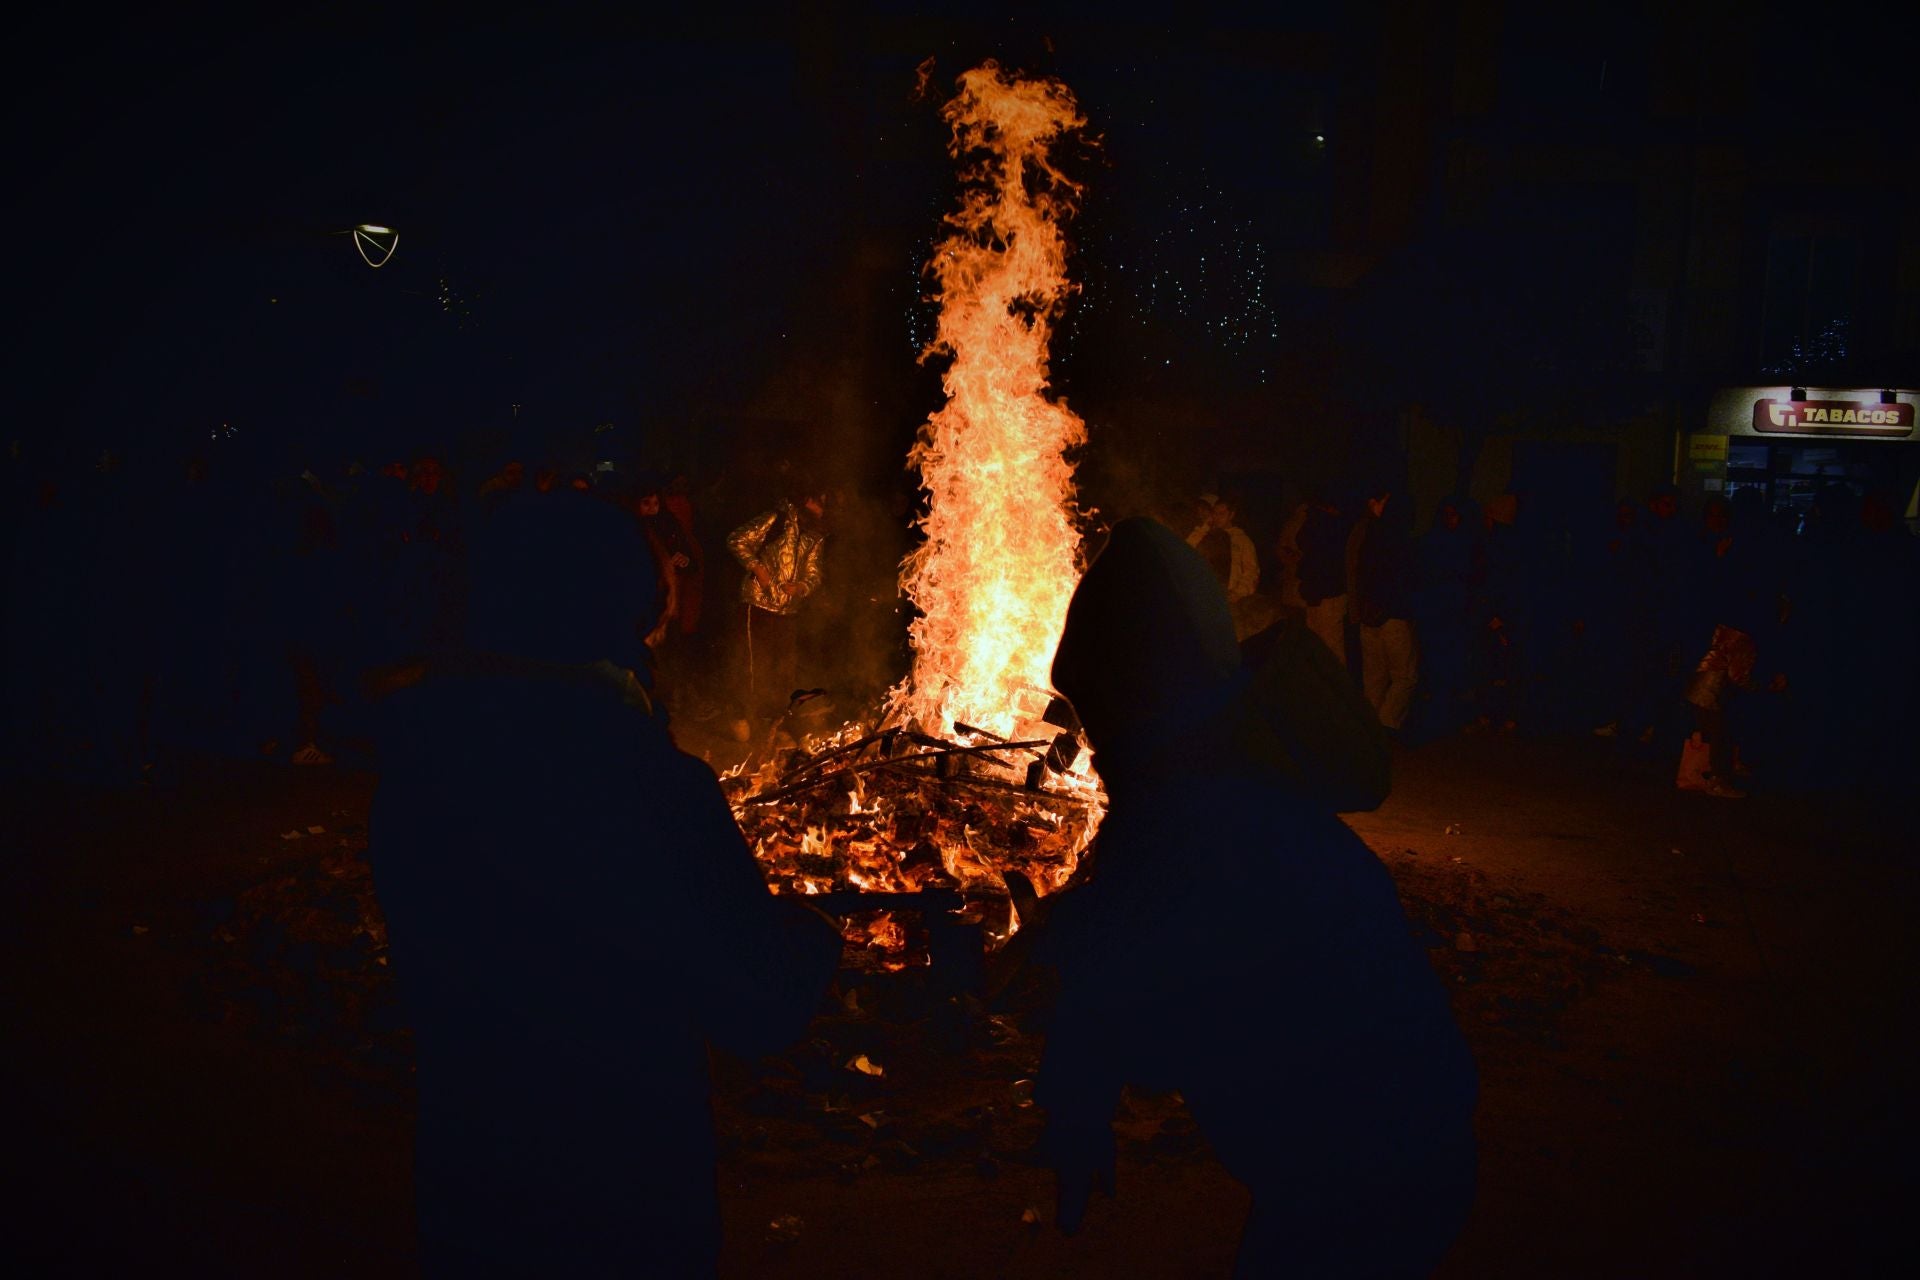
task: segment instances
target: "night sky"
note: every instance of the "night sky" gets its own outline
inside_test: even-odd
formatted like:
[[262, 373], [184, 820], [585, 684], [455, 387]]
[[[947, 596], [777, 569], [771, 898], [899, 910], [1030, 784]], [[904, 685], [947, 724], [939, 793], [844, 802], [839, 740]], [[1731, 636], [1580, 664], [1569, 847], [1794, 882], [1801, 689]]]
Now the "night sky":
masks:
[[[1566, 303], [1619, 276], [1627, 252], [1603, 208], [1501, 207], [1477, 233], [1383, 263], [1379, 304], [1330, 325], [1324, 291], [1284, 288], [1273, 266], [1286, 253], [1337, 242], [1355, 220], [1352, 192], [1335, 190], [1338, 151], [1373, 127], [1375, 6], [1302, 5], [1232, 29], [1055, 13], [1042, 18], [910, 17], [845, 5], [797, 19], [487, 26], [375, 19], [189, 36], [157, 19], [103, 28], [52, 16], [19, 33], [6, 85], [15, 163], [8, 204], [19, 337], [8, 349], [8, 380], [26, 437], [128, 445], [188, 439], [225, 421], [285, 437], [325, 428], [349, 452], [398, 430], [442, 436], [499, 424], [515, 402], [542, 421], [671, 423], [747, 401], [783, 368], [859, 349], [878, 416], [909, 431], [935, 392], [912, 358], [930, 319], [914, 275], [956, 190], [937, 108], [957, 73], [987, 56], [1065, 79], [1100, 139], [1071, 158], [1088, 183], [1074, 270], [1085, 289], [1056, 344], [1056, 385], [1089, 405], [1139, 394], [1266, 395], [1339, 356], [1365, 385], [1433, 384], [1488, 347], [1593, 348], [1596, 336]], [[1634, 7], [1590, 6], [1549, 21], [1514, 18], [1503, 95], [1547, 112], [1592, 80], [1594, 98], [1644, 96], [1654, 67]], [[1807, 142], [1895, 128], [1898, 87], [1857, 76], [1846, 94], [1757, 93], [1747, 116], [1724, 125]], [[1758, 55], [1783, 38], [1814, 55], [1846, 52], [1849, 31], [1755, 14], [1728, 36]], [[402, 241], [391, 265], [371, 272], [342, 233], [361, 221], [394, 226]], [[933, 95], [914, 101], [915, 67], [933, 57]], [[1449, 302], [1430, 311], [1392, 301], [1416, 294]]]
[[[957, 73], [986, 56], [1067, 78], [1101, 140], [1073, 157], [1090, 188], [1079, 239], [1088, 293], [1060, 352], [1065, 382], [1093, 315], [1129, 329], [1146, 318], [1238, 355], [1257, 378], [1280, 332], [1259, 274], [1272, 245], [1319, 233], [1325, 203], [1292, 198], [1325, 179], [1314, 71], [1291, 67], [1284, 48], [1234, 49], [1204, 30], [1075, 23], [891, 18], [848, 9], [807, 23], [511, 28], [359, 23], [188, 38], [158, 23], [103, 31], [67, 27], [22, 44], [9, 89], [20, 145], [10, 210], [24, 338], [10, 349], [10, 381], [32, 406], [33, 431], [127, 445], [234, 419], [255, 430], [377, 433], [399, 421], [492, 422], [514, 401], [562, 418], [671, 417], [675, 408], [727, 399], [768, 376], [796, 340], [829, 349], [849, 324], [844, 283], [861, 246], [885, 263], [871, 341], [913, 379], [914, 346], [927, 318], [914, 273], [956, 191], [937, 108]], [[402, 239], [392, 263], [376, 273], [358, 260], [344, 231], [362, 221], [395, 227]], [[915, 66], [934, 57], [932, 94], [914, 101]]]

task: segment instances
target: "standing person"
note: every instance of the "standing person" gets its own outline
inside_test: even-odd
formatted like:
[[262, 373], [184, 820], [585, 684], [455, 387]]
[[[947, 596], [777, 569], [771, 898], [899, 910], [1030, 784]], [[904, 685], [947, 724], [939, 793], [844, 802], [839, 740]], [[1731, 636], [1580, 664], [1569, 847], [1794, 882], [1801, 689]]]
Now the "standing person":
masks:
[[[1726, 712], [1729, 699], [1736, 689], [1755, 690], [1753, 676], [1758, 654], [1752, 635], [1731, 625], [1714, 625], [1711, 645], [1688, 683], [1684, 697], [1695, 709], [1696, 729], [1683, 746], [1675, 782], [1679, 788], [1731, 799], [1744, 798], [1746, 793], [1735, 786], [1733, 780], [1739, 768], [1737, 750], [1728, 729]], [[1770, 687], [1777, 692], [1785, 689], [1784, 676], [1776, 676]]]
[[427, 677], [382, 704], [381, 777], [369, 823], [370, 859], [391, 942], [395, 978], [416, 1039], [418, 1102], [414, 1167], [421, 1259], [426, 1275], [713, 1275], [721, 1237], [706, 1046], [751, 1056], [774, 1051], [802, 1032], [839, 959], [838, 930], [799, 904], [769, 894], [710, 770], [673, 746], [666, 721], [628, 661], [635, 633], [654, 625], [652, 566], [630, 518], [566, 490], [505, 505], [477, 534], [466, 650], [434, 660]]
[[1441, 983], [1415, 943], [1387, 871], [1324, 801], [1237, 736], [1248, 707], [1227, 605], [1200, 558], [1166, 527], [1141, 519], [1123, 521], [1076, 589], [1051, 671], [1083, 723], [1110, 800], [1091, 880], [1059, 898], [1039, 927], [1034, 956], [1058, 969], [1060, 988], [1034, 1095], [1047, 1114], [1042, 1148], [1057, 1174], [1059, 1227], [1076, 1232], [1095, 1183], [1113, 1191], [1113, 1114], [1126, 1084], [1179, 1091], [1228, 1170], [1253, 1193], [1238, 1266], [1244, 1275], [1427, 1275], [1441, 1260], [1473, 1203], [1475, 1069]]
[[1308, 497], [1307, 513], [1300, 532], [1300, 591], [1306, 610], [1307, 624], [1344, 667], [1347, 663], [1346, 624], [1348, 609], [1346, 551], [1351, 527], [1338, 505], [1323, 491], [1317, 490]]
[[1593, 659], [1594, 711], [1610, 717], [1592, 729], [1595, 736], [1612, 739], [1621, 729], [1620, 714], [1629, 697], [1635, 655], [1647, 648], [1643, 574], [1638, 561], [1639, 542], [1635, 532], [1640, 509], [1629, 497], [1618, 498], [1604, 533], [1585, 554], [1590, 585], [1582, 620]]
[[302, 486], [295, 491], [299, 507], [300, 532], [287, 564], [288, 612], [300, 616], [300, 625], [289, 628], [289, 660], [294, 676], [297, 712], [296, 747], [289, 758], [293, 764], [313, 766], [333, 764], [333, 757], [319, 746], [323, 708], [337, 699], [335, 679], [346, 636], [345, 619], [347, 576], [343, 570], [338, 495], [308, 469], [301, 473]]
[[1467, 499], [1451, 494], [1437, 505], [1432, 524], [1416, 548], [1415, 626], [1421, 650], [1422, 679], [1428, 690], [1422, 715], [1424, 733], [1439, 736], [1457, 731], [1467, 718], [1472, 692], [1471, 625], [1469, 611], [1477, 589], [1474, 579], [1478, 561], [1473, 513]]
[[698, 632], [703, 608], [705, 556], [697, 532], [697, 522], [691, 496], [691, 481], [685, 472], [675, 472], [661, 498], [661, 505], [678, 523], [690, 563], [682, 570], [679, 580], [679, 629], [682, 636], [693, 637]]
[[1475, 723], [1481, 728], [1496, 727], [1502, 732], [1514, 732], [1524, 712], [1532, 678], [1531, 655], [1533, 610], [1531, 564], [1518, 494], [1504, 492], [1483, 507], [1484, 571], [1479, 612], [1483, 661], [1480, 684], [1484, 709]]
[[1282, 525], [1273, 545], [1275, 560], [1280, 567], [1279, 607], [1283, 615], [1295, 618], [1304, 618], [1306, 605], [1301, 592], [1300, 571], [1302, 556], [1299, 537], [1308, 515], [1309, 504], [1303, 501], [1296, 505]]
[[1199, 495], [1196, 506], [1198, 517], [1197, 522], [1186, 538], [1188, 544], [1196, 548], [1225, 591], [1232, 574], [1233, 550], [1232, 539], [1216, 524], [1216, 513], [1219, 499], [1216, 494], [1209, 492]]
[[[1243, 639], [1259, 628], [1261, 616], [1271, 620], [1271, 610], [1262, 611], [1259, 607], [1263, 602], [1256, 598], [1260, 577], [1259, 558], [1253, 541], [1237, 524], [1240, 503], [1236, 495], [1203, 495], [1213, 500], [1206, 522], [1188, 534], [1188, 544], [1200, 549], [1221, 582], [1234, 614], [1236, 637]], [[1213, 551], [1215, 547], [1224, 549], [1224, 558]]]
[[784, 501], [735, 529], [726, 540], [730, 552], [747, 572], [740, 593], [745, 630], [746, 666], [745, 715], [733, 725], [736, 739], [746, 741], [752, 735], [756, 721], [763, 726], [773, 723], [786, 709], [795, 687], [797, 660], [797, 618], [804, 601], [820, 587], [828, 497], [824, 490], [816, 490], [797, 502]]
[[[1749, 774], [1738, 744], [1746, 737], [1753, 718], [1739, 713], [1750, 700], [1734, 697], [1737, 690], [1755, 691], [1754, 669], [1760, 652], [1778, 648], [1779, 609], [1770, 568], [1760, 560], [1764, 526], [1748, 503], [1746, 520], [1735, 522], [1733, 503], [1715, 495], [1703, 507], [1703, 534], [1691, 603], [1712, 639], [1684, 689], [1683, 698], [1694, 707], [1695, 729], [1683, 747], [1676, 785], [1727, 799], [1741, 797], [1736, 780]], [[1776, 694], [1786, 692], [1786, 674], [1777, 671], [1768, 689]]]
[[1213, 534], [1224, 535], [1228, 549], [1227, 571], [1222, 583], [1230, 604], [1243, 600], [1258, 589], [1260, 574], [1257, 552], [1251, 539], [1237, 524], [1239, 501], [1234, 495], [1203, 495], [1203, 502], [1212, 499], [1206, 522], [1196, 527], [1187, 537], [1188, 544], [1197, 548]]
[[643, 475], [636, 486], [633, 510], [656, 560], [660, 580], [666, 587], [666, 603], [658, 625], [647, 635], [647, 644], [658, 655], [672, 636], [681, 634], [680, 621], [687, 597], [685, 583], [693, 571], [692, 551], [679, 521], [663, 509], [661, 486], [655, 476]]
[[1389, 515], [1394, 493], [1382, 487], [1366, 499], [1357, 529], [1359, 540], [1356, 557], [1352, 609], [1360, 630], [1363, 688], [1383, 727], [1396, 736], [1403, 729], [1418, 677], [1419, 647], [1413, 624], [1414, 575], [1412, 549], [1397, 508]]

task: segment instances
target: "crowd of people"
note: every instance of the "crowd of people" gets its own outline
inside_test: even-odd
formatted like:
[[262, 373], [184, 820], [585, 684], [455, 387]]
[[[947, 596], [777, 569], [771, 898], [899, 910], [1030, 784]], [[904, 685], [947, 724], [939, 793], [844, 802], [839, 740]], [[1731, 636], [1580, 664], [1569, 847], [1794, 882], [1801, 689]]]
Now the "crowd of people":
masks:
[[[801, 1036], [840, 959], [838, 929], [804, 901], [769, 894], [710, 767], [677, 748], [661, 700], [680, 643], [699, 634], [708, 565], [685, 485], [507, 458], [464, 480], [436, 451], [327, 470], [195, 456], [161, 483], [104, 457], [75, 483], [34, 485], [13, 512], [17, 604], [9, 616], [9, 759], [138, 777], [157, 743], [188, 742], [325, 765], [354, 734], [318, 726], [358, 709], [379, 764], [368, 851], [416, 1053], [415, 1180], [422, 1268], [429, 1274], [488, 1274], [557, 1266], [572, 1273], [712, 1274], [721, 1240], [705, 1048], [757, 1057]], [[1211, 583], [1207, 533], [1198, 552], [1153, 520], [1119, 524], [1076, 590], [1053, 679], [1075, 705], [1110, 792], [1097, 877], [1024, 935], [1062, 983], [1035, 1092], [1050, 1114], [1039, 1155], [1057, 1171], [1058, 1225], [1079, 1231], [1091, 1192], [1114, 1187], [1112, 1113], [1124, 1084], [1177, 1088], [1255, 1201], [1240, 1257], [1245, 1274], [1350, 1268], [1388, 1275], [1429, 1269], [1458, 1231], [1473, 1197], [1475, 1071], [1440, 984], [1410, 935], [1388, 876], [1335, 811], [1384, 777], [1384, 745], [1345, 754], [1298, 748], [1300, 730], [1324, 743], [1333, 725], [1298, 723], [1291, 697], [1264, 703], [1268, 733], [1251, 733], [1233, 605]], [[801, 491], [735, 527], [723, 540], [773, 693], [792, 679], [779, 629], [821, 584], [828, 496]], [[1376, 736], [1366, 707], [1315, 648], [1298, 669], [1331, 693], [1348, 743]], [[1229, 532], [1226, 563], [1252, 596], [1253, 548]], [[749, 671], [748, 715], [780, 714]], [[633, 986], [650, 981], [641, 1017]]]
[[537, 445], [512, 448], [461, 476], [439, 448], [325, 462], [304, 453], [218, 441], [165, 462], [132, 462], [111, 451], [56, 467], [13, 459], [6, 498], [10, 604], [6, 624], [5, 758], [15, 770], [68, 772], [117, 783], [145, 780], [170, 752], [196, 750], [319, 766], [366, 747], [373, 705], [431, 660], [460, 648], [470, 603], [469, 549], [476, 533], [516, 504], [581, 502], [614, 508], [625, 516], [619, 540], [604, 553], [598, 592], [617, 592], [622, 558], [645, 557], [665, 586], [653, 619], [615, 658], [659, 685], [700, 673], [713, 658], [707, 533], [697, 515], [689, 476], [555, 462]]
[[1912, 759], [1917, 684], [1911, 656], [1920, 649], [1920, 560], [1893, 495], [1834, 482], [1821, 489], [1804, 514], [1769, 510], [1757, 489], [1710, 495], [1688, 515], [1673, 484], [1583, 523], [1509, 491], [1481, 505], [1454, 494], [1437, 502], [1425, 531], [1415, 534], [1409, 495], [1389, 485], [1362, 487], [1348, 494], [1309, 489], [1258, 558], [1254, 540], [1238, 527], [1239, 502], [1233, 495], [1203, 494], [1189, 541], [1206, 558], [1229, 597], [1242, 638], [1286, 616], [1305, 624], [1353, 672], [1388, 733], [1413, 743], [1460, 733], [1587, 733], [1677, 761], [1676, 785], [1714, 796], [1739, 799], [1753, 780], [1778, 789], [1885, 785]]
[[[675, 747], [664, 699], [722, 687], [737, 736], [778, 723], [797, 698], [796, 622], [826, 577], [830, 494], [809, 486], [718, 532], [702, 526], [689, 477], [554, 462], [518, 448], [462, 475], [436, 450], [370, 465], [202, 452], [145, 473], [108, 454], [62, 476], [11, 471], [6, 759], [17, 769], [74, 768], [114, 781], [140, 781], [171, 745], [319, 765], [365, 749], [381, 771], [369, 850], [418, 1047], [417, 1177], [423, 1256], [435, 1273], [559, 1255], [711, 1272], [719, 1237], [701, 1046], [763, 1054], [801, 1034], [839, 955], [831, 922], [766, 892], [709, 767]], [[1056, 1169], [1061, 1226], [1077, 1230], [1095, 1187], [1112, 1188], [1112, 1113], [1124, 1084], [1177, 1088], [1253, 1201], [1242, 1269], [1430, 1268], [1460, 1227], [1473, 1198], [1475, 1070], [1436, 978], [1411, 942], [1388, 876], [1336, 814], [1379, 803], [1387, 777], [1385, 736], [1573, 732], [1675, 757], [1678, 786], [1737, 798], [1750, 774], [1782, 785], [1887, 784], [1910, 755], [1920, 600], [1914, 545], [1887, 497], [1834, 484], [1791, 526], [1747, 492], [1711, 497], [1689, 516], [1671, 485], [1587, 528], [1511, 492], [1480, 506], [1449, 496], [1416, 537], [1408, 495], [1389, 486], [1306, 494], [1266, 545], [1242, 529], [1235, 495], [1206, 493], [1187, 537], [1140, 517], [1115, 525], [1074, 594], [1053, 677], [1077, 710], [1110, 797], [1094, 878], [1034, 920], [1032, 957], [1061, 981], [1035, 1096], [1049, 1114], [1041, 1155]], [[692, 957], [691, 974], [647, 1025], [621, 1015], [629, 974], [664, 972]], [[673, 906], [652, 928], [631, 928], [633, 904], [667, 895]], [[744, 650], [713, 643], [726, 599]]]
[[[432, 447], [382, 461], [343, 459], [331, 465], [220, 441], [163, 465], [134, 466], [110, 451], [57, 471], [10, 458], [7, 530], [12, 566], [7, 632], [6, 758], [17, 768], [66, 767], [121, 782], [145, 778], [168, 748], [210, 749], [322, 765], [363, 738], [365, 709], [426, 659], [460, 645], [468, 539], [504, 506], [531, 496], [589, 499], [621, 509], [665, 586], [657, 617], [625, 657], [683, 712], [721, 722], [741, 741], [778, 721], [796, 687], [796, 621], [821, 581], [826, 493], [795, 493], [733, 528], [703, 522], [689, 476], [557, 463], [537, 446], [511, 447], [463, 477]], [[1410, 495], [1391, 486], [1306, 491], [1271, 537], [1258, 541], [1240, 526], [1240, 499], [1229, 493], [1202, 494], [1188, 539], [1223, 586], [1242, 640], [1283, 617], [1306, 625], [1349, 668], [1388, 732], [1412, 743], [1460, 733], [1590, 733], [1676, 762], [1679, 786], [1731, 799], [1749, 788], [1885, 783], [1910, 756], [1917, 681], [1908, 657], [1920, 642], [1920, 566], [1893, 495], [1831, 483], [1802, 515], [1767, 510], [1757, 490], [1711, 495], [1689, 514], [1671, 484], [1582, 522], [1509, 491], [1482, 505], [1448, 495], [1416, 536]]]

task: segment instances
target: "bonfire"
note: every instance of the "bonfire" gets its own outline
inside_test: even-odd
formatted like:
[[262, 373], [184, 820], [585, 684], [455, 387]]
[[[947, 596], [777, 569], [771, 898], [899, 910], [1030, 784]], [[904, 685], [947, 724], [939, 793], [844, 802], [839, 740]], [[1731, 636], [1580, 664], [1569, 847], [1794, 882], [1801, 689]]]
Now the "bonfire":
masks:
[[940, 914], [979, 924], [989, 947], [1003, 942], [1019, 925], [1012, 897], [1056, 892], [1071, 880], [1103, 813], [1102, 795], [1070, 710], [1048, 689], [1048, 670], [1083, 562], [1071, 452], [1085, 440], [1085, 425], [1048, 386], [1052, 331], [1071, 292], [1064, 232], [1082, 188], [1054, 160], [1055, 148], [1086, 126], [1071, 92], [1057, 80], [1012, 75], [990, 61], [963, 74], [944, 113], [961, 176], [961, 196], [927, 269], [940, 309], [937, 332], [921, 359], [944, 358], [945, 404], [923, 426], [909, 458], [925, 494], [920, 543], [902, 567], [900, 588], [914, 606], [911, 671], [870, 718], [814, 736], [795, 751], [750, 761], [724, 778], [737, 815], [774, 892], [818, 895], [842, 915], [850, 942], [867, 944], [892, 968], [925, 958], [899, 913], [909, 907], [925, 922]]

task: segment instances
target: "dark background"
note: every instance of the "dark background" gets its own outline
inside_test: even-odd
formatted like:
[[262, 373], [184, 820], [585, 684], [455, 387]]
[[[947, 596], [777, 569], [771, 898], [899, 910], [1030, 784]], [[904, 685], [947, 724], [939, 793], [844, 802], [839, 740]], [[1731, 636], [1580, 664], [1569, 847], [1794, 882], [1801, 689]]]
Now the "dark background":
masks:
[[[1075, 267], [1087, 289], [1057, 347], [1059, 389], [1096, 407], [1151, 396], [1244, 398], [1319, 360], [1299, 348], [1319, 330], [1324, 305], [1278, 278], [1276, 255], [1325, 242], [1334, 219], [1326, 138], [1339, 100], [1335, 30], [1367, 42], [1370, 7], [1274, 10], [1257, 29], [1111, 21], [1106, 13], [914, 18], [847, 4], [788, 19], [479, 26], [448, 21], [312, 24], [190, 34], [159, 20], [85, 27], [59, 19], [18, 41], [7, 89], [17, 143], [9, 215], [22, 329], [6, 371], [28, 437], [65, 447], [178, 450], [222, 424], [310, 455], [387, 448], [399, 437], [464, 438], [499, 430], [512, 411], [567, 428], [613, 420], [624, 435], [712, 467], [728, 454], [686, 437], [734, 433], [797, 382], [808, 389], [796, 418], [896, 461], [938, 389], [913, 358], [931, 320], [917, 273], [956, 189], [938, 109], [958, 72], [986, 57], [1064, 78], [1079, 96], [1101, 146], [1078, 148], [1074, 167], [1089, 184]], [[392, 264], [370, 272], [341, 233], [361, 221], [395, 227], [402, 238]], [[916, 65], [935, 58], [930, 94], [915, 100]]]
[[[834, 457], [849, 480], [884, 489], [939, 390], [913, 358], [931, 323], [917, 273], [956, 187], [937, 110], [957, 73], [987, 56], [1067, 81], [1100, 141], [1071, 158], [1088, 184], [1073, 269], [1084, 288], [1056, 344], [1055, 384], [1094, 425], [1086, 481], [1108, 505], [1148, 506], [1151, 475], [1203, 485], [1218, 462], [1247, 475], [1405, 466], [1399, 416], [1416, 402], [1472, 437], [1499, 414], [1554, 418], [1571, 402], [1682, 412], [1717, 382], [1826, 373], [1866, 385], [1912, 373], [1915, 332], [1900, 236], [1912, 179], [1907, 24], [1871, 10], [1585, 4], [1552, 8], [1464, 2], [1270, 6], [1253, 22], [1119, 21], [1104, 9], [908, 16], [877, 5], [827, 5], [798, 16], [476, 23], [448, 17], [197, 29], [151, 17], [106, 23], [42, 16], [15, 30], [5, 83], [12, 163], [6, 207], [16, 335], [5, 351], [11, 442], [44, 455], [114, 449], [174, 456], [227, 429], [315, 463], [433, 446], [494, 457], [514, 416], [562, 434], [609, 422], [624, 453], [713, 473], [771, 451]], [[1704, 192], [1712, 148], [1730, 149], [1772, 214], [1795, 202], [1868, 211], [1859, 234], [1732, 232], [1674, 215], [1689, 260], [1669, 272], [1651, 252], [1664, 149], [1692, 148], [1676, 179]], [[1752, 262], [1739, 335], [1721, 352], [1692, 342], [1700, 264], [1716, 251]], [[371, 272], [342, 233], [363, 221], [400, 231], [393, 263]], [[1650, 335], [1634, 307], [1652, 279], [1663, 318]], [[915, 100], [916, 65], [934, 57], [932, 93]], [[1836, 351], [1828, 312], [1853, 326]]]

